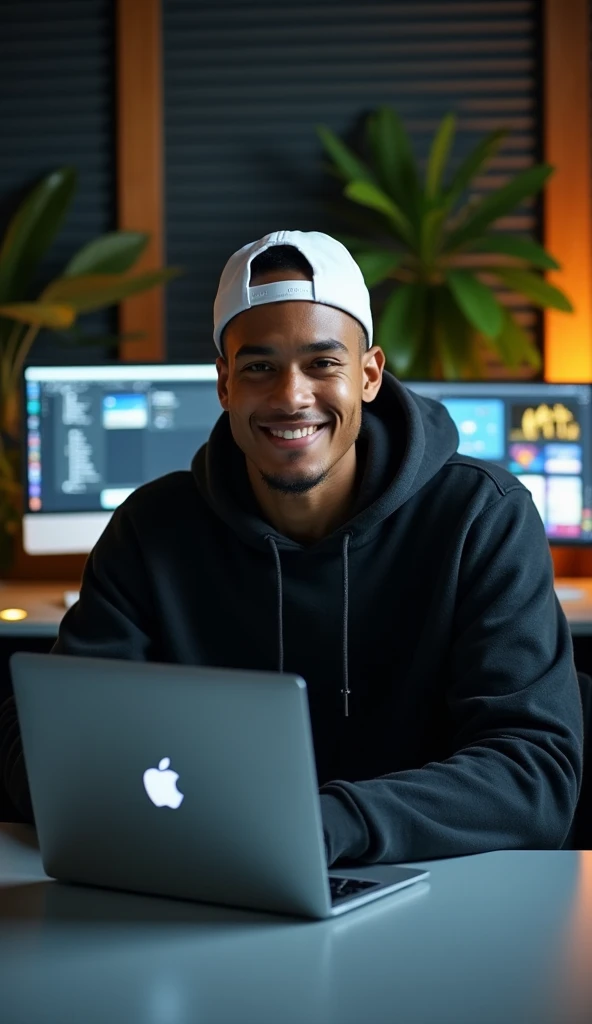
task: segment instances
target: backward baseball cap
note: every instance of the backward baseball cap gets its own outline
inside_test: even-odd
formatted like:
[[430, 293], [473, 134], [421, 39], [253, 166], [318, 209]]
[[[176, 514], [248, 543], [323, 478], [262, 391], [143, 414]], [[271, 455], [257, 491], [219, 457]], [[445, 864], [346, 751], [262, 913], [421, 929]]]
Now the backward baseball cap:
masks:
[[[214, 304], [214, 341], [219, 352], [223, 355], [221, 339], [224, 328], [238, 314], [254, 306], [268, 303], [288, 301], [313, 301], [340, 309], [352, 316], [364, 327], [368, 341], [368, 347], [372, 347], [373, 327], [369, 293], [359, 266], [342, 243], [325, 233], [282, 230], [270, 233], [257, 241], [249, 243], [233, 254], [223, 268]], [[275, 245], [290, 246], [298, 250], [310, 263], [313, 273], [313, 280], [278, 281], [258, 286], [250, 286], [251, 265], [256, 256]]]

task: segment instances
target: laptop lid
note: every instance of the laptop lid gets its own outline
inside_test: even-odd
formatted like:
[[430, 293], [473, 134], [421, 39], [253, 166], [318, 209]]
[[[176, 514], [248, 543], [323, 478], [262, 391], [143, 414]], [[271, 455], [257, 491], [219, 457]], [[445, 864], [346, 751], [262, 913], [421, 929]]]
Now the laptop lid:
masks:
[[11, 659], [13, 683], [43, 864], [47, 874], [63, 880], [321, 918], [331, 912], [314, 757], [305, 682], [297, 676], [18, 652]]

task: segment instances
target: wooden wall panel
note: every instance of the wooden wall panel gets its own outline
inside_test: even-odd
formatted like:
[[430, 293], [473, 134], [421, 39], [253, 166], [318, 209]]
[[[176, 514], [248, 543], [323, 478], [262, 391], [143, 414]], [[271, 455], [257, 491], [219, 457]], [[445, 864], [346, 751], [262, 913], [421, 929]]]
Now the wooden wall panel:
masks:
[[[162, 266], [163, 259], [163, 141], [161, 0], [116, 0], [117, 129], [117, 179], [118, 225], [120, 229], [149, 231], [151, 242], [136, 270], [145, 270]], [[164, 289], [156, 288], [121, 304], [119, 325], [121, 333], [142, 332], [145, 336], [142, 340], [122, 342], [120, 349], [121, 359], [128, 361], [161, 361], [165, 356], [164, 321]]]
[[544, 143], [545, 159], [557, 168], [545, 192], [544, 229], [545, 243], [562, 265], [562, 270], [552, 274], [548, 278], [567, 292], [575, 307], [575, 314], [568, 315], [553, 311], [546, 313], [545, 334], [545, 379], [555, 382], [592, 382], [592, 183], [590, 87], [590, 0], [546, 0], [544, 15]]
[[[562, 265], [562, 270], [549, 275], [549, 280], [563, 288], [575, 304], [575, 314], [567, 315], [551, 311], [545, 314], [545, 378], [552, 382], [592, 381], [592, 124], [590, 106], [590, 42], [591, 32], [589, 0], [544, 0], [544, 156], [557, 170], [545, 192], [544, 217], [544, 237], [546, 245]], [[552, 547], [556, 575], [573, 576], [592, 575], [592, 551], [584, 548], [568, 547]]]

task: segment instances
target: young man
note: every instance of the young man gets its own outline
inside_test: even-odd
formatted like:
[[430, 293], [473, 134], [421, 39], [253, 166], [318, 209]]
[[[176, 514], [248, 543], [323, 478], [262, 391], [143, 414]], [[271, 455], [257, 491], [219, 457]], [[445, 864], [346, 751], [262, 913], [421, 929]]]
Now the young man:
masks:
[[[510, 848], [559, 848], [569, 831], [582, 777], [582, 714], [568, 626], [554, 594], [552, 564], [543, 526], [527, 489], [503, 469], [456, 454], [459, 435], [441, 404], [416, 397], [385, 371], [383, 351], [373, 345], [369, 297], [358, 267], [342, 245], [324, 234], [275, 232], [235, 253], [224, 270], [214, 308], [214, 337], [218, 350], [219, 395], [224, 412], [188, 472], [176, 472], [138, 489], [119, 508], [87, 561], [79, 603], [65, 615], [54, 650], [60, 653], [300, 673], [307, 682], [328, 863], [342, 858], [397, 862]], [[4, 776], [15, 804], [28, 812], [26, 784], [13, 707], [4, 710]]]

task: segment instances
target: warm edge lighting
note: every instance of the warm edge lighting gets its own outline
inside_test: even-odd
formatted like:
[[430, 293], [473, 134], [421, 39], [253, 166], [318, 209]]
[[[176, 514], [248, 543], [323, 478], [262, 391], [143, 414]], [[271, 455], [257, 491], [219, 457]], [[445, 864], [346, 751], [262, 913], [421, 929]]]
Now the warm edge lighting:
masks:
[[28, 612], [22, 609], [16, 608], [7, 608], [0, 611], [0, 619], [8, 622], [19, 621], [28, 617]]

